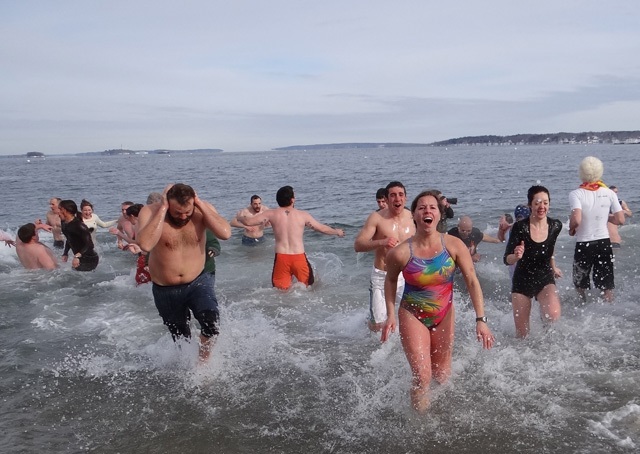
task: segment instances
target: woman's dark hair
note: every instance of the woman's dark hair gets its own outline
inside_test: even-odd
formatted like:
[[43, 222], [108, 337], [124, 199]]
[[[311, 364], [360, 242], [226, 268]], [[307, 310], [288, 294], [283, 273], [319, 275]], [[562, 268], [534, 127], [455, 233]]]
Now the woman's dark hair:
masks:
[[419, 199], [426, 196], [430, 196], [434, 197], [437, 202], [439, 211], [442, 217], [444, 216], [445, 210], [444, 206], [440, 201], [440, 197], [441, 191], [430, 189], [432, 190], [427, 190], [423, 191], [415, 197], [411, 205], [411, 213], [413, 214], [417, 208], [417, 206]]
[[126, 215], [129, 216], [133, 216], [138, 217], [139, 215], [140, 210], [142, 209], [144, 205], [140, 204], [136, 204], [129, 206], [126, 210]]
[[549, 202], [551, 200], [550, 195], [548, 189], [543, 186], [538, 185], [534, 185], [529, 188], [527, 196], [528, 198], [528, 205], [531, 206], [535, 195], [536, 194], [543, 192], [547, 194], [549, 198]]
[[86, 199], [82, 199], [80, 206], [80, 210], [81, 210], [85, 207], [88, 206], [92, 208], [92, 210], [94, 209], [93, 205], [87, 200]]
[[59, 202], [59, 207], [62, 208], [74, 216], [80, 218], [80, 214], [77, 207], [76, 203], [72, 200], [63, 200]]

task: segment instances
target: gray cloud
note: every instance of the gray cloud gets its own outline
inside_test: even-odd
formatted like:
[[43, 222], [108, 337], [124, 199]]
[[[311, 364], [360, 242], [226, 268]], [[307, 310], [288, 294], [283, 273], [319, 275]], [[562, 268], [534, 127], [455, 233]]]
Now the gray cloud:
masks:
[[266, 149], [297, 143], [360, 141], [428, 142], [467, 135], [571, 130], [638, 129], [633, 120], [640, 112], [640, 65], [634, 60], [640, 49], [635, 1], [618, 1], [614, 8], [603, 8], [601, 2], [570, 0], [563, 2], [544, 0], [527, 5], [501, 0], [463, 4], [430, 1], [376, 2], [358, 0], [347, 2], [240, 1], [224, 3], [189, 0], [173, 6], [150, 1], [62, 2], [3, 2], [0, 6], [0, 56], [4, 65], [0, 77], [0, 134], [0, 155], [38, 150], [48, 153], [97, 150], [121, 145], [132, 148], [220, 147], [230, 151]]

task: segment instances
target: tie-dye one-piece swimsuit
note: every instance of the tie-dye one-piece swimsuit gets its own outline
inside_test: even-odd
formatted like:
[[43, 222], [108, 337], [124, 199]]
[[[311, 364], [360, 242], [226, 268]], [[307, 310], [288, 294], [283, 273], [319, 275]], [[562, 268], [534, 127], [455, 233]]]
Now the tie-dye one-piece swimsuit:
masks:
[[443, 320], [452, 306], [453, 298], [453, 283], [456, 266], [454, 261], [449, 254], [444, 243], [444, 237], [441, 235], [443, 251], [431, 259], [418, 258], [413, 255], [412, 242], [413, 238], [409, 240], [409, 245], [411, 257], [402, 272], [405, 279], [405, 287], [400, 306], [410, 312], [428, 328], [433, 329]]

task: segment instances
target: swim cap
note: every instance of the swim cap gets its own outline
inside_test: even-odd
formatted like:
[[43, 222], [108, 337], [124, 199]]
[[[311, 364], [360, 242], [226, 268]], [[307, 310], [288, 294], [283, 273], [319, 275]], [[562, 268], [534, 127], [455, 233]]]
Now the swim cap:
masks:
[[516, 220], [517, 221], [525, 218], [530, 216], [530, 208], [524, 205], [519, 205], [515, 208], [514, 212], [514, 216]]

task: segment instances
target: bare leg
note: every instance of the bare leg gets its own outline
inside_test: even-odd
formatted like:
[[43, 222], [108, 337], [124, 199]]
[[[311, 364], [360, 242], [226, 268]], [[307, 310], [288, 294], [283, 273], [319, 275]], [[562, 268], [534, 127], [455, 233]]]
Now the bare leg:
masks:
[[429, 387], [432, 373], [431, 362], [431, 336], [428, 329], [416, 318], [407, 310], [400, 308], [398, 312], [399, 330], [403, 348], [412, 372], [412, 376], [411, 399], [413, 408], [420, 413], [426, 412], [430, 404]]
[[576, 290], [583, 303], [586, 302], [586, 290], [581, 288], [576, 287]]
[[449, 312], [441, 324], [433, 331], [426, 328], [420, 321], [407, 311], [401, 308], [398, 314], [401, 339], [404, 350], [412, 371], [413, 376], [411, 394], [412, 405], [415, 410], [420, 413], [426, 412], [430, 405], [430, 398], [429, 387], [432, 377], [441, 383], [447, 381], [451, 374], [451, 361], [454, 332], [453, 328], [455, 317], [453, 307]]
[[432, 376], [438, 383], [442, 384], [448, 381], [451, 375], [452, 356], [454, 340], [454, 333], [455, 311], [453, 305], [448, 313], [440, 324], [435, 329], [430, 330], [431, 336], [431, 348], [432, 370]]
[[614, 298], [613, 291], [612, 289], [607, 289], [603, 291], [603, 296], [605, 301], [611, 303], [613, 303]]
[[524, 338], [529, 334], [530, 328], [531, 299], [524, 295], [519, 293], [512, 293], [512, 303], [516, 334], [517, 338]]
[[540, 307], [541, 319], [546, 323], [552, 323], [558, 320], [561, 315], [561, 306], [557, 289], [555, 284], [549, 284], [543, 288], [543, 289], [537, 296]]
[[215, 337], [207, 337], [200, 334], [199, 353], [199, 361], [202, 365], [207, 362], [210, 356], [211, 351], [215, 343]]

